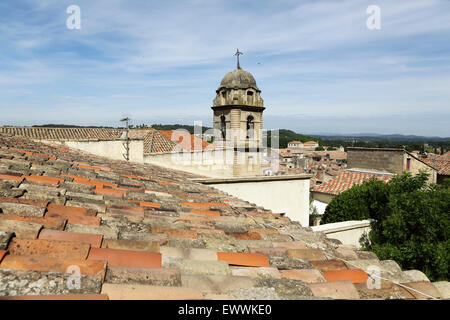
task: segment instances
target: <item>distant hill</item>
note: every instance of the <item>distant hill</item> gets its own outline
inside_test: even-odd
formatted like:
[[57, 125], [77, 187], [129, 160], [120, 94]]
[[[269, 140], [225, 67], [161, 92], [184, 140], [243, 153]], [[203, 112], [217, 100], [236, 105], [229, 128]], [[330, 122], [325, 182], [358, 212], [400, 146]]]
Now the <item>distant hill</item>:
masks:
[[417, 136], [413, 135], [389, 134], [385, 135], [377, 134], [367, 134], [365, 133], [360, 135], [318, 135], [323, 141], [324, 145], [337, 146], [341, 145], [346, 148], [351, 146], [358, 147], [372, 147], [381, 148], [385, 147], [394, 148], [404, 148], [409, 151], [417, 150], [419, 151], [436, 152], [438, 148], [444, 150], [444, 152], [450, 150], [450, 138]]
[[394, 140], [400, 140], [405, 141], [407, 140], [412, 141], [416, 140], [425, 141], [445, 141], [450, 140], [450, 137], [425, 136], [410, 135], [394, 134], [386, 134], [364, 133], [359, 134], [352, 134], [344, 135], [346, 134], [328, 135], [315, 135], [320, 137], [324, 140], [345, 139], [352, 139], [356, 138], [360, 139], [383, 140], [381, 139]]
[[[297, 133], [291, 130], [285, 129], [279, 129], [279, 148], [286, 148], [289, 141], [295, 140], [303, 142], [310, 141], [317, 141], [321, 147], [324, 145], [334, 147], [344, 146], [346, 148], [351, 146], [360, 147], [375, 147], [380, 148], [384, 147], [397, 148], [405, 148], [410, 151], [417, 150], [422, 151], [435, 152], [437, 148], [442, 148], [444, 152], [450, 150], [450, 137], [443, 138], [434, 136], [430, 137], [413, 135], [391, 134], [362, 133], [360, 134], [333, 134], [309, 135]], [[132, 128], [142, 128], [151, 127], [157, 130], [170, 130], [183, 129], [192, 134], [194, 133], [194, 125], [170, 124], [159, 124], [147, 125], [143, 124], [141, 125], [129, 126]], [[69, 128], [115, 128], [107, 126], [83, 126], [59, 124], [47, 124], [43, 125], [35, 125], [32, 127]], [[270, 137], [271, 135], [269, 130], [267, 138], [268, 145], [270, 148]], [[202, 133], [211, 128], [209, 127], [202, 127]]]
[[[173, 130], [182, 129], [187, 130], [190, 134], [194, 134], [194, 126], [190, 125], [186, 125], [176, 124], [172, 125], [168, 124], [169, 125], [158, 124], [154, 124], [150, 126], [157, 130]], [[203, 133], [209, 129], [213, 129], [209, 127], [202, 127], [202, 133]]]
[[115, 127], [103, 126], [81, 126], [75, 125], [57, 124], [45, 124], [43, 125], [34, 125], [31, 127], [38, 127], [57, 128], [113, 128]]

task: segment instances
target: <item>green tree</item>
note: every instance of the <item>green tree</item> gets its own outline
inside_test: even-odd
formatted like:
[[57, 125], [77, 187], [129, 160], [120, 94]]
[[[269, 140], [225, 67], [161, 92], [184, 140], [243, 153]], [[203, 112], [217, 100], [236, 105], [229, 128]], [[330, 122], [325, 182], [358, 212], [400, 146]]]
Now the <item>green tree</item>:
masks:
[[418, 269], [425, 273], [432, 281], [447, 280], [450, 257], [450, 242], [449, 238], [450, 226], [450, 190], [447, 184], [442, 186], [433, 184], [427, 185], [428, 174], [423, 172], [414, 176], [408, 173], [394, 177], [389, 183], [373, 180], [366, 182], [336, 196], [327, 207], [321, 222], [325, 223], [350, 220], [373, 219], [369, 236], [362, 239], [363, 249], [373, 251], [381, 259], [393, 259], [404, 269]]

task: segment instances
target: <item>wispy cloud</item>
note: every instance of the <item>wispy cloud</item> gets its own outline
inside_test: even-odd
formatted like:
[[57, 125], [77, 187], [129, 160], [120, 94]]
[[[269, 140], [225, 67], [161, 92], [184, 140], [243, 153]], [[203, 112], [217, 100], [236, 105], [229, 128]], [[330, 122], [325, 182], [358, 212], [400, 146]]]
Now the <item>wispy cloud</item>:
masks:
[[[294, 128], [290, 121], [282, 121], [280, 115], [293, 116], [301, 114], [316, 118], [351, 116], [360, 120], [398, 114], [450, 114], [450, 2], [445, 0], [375, 1], [381, 8], [382, 30], [372, 31], [366, 28], [366, 7], [374, 3], [368, 0], [322, 1], [298, 0], [259, 1], [237, 0], [179, 1], [79, 0], [68, 3], [56, 0], [11, 0], [0, 3], [0, 83], [3, 94], [0, 103], [1, 123], [44, 123], [49, 122], [90, 124], [106, 122], [114, 125], [124, 112], [130, 113], [137, 123], [159, 121], [188, 123], [197, 117], [209, 125], [212, 117], [210, 107], [218, 84], [225, 73], [234, 68], [233, 52], [238, 46], [243, 52], [241, 65], [255, 76], [267, 107], [265, 115], [280, 127]], [[66, 9], [69, 4], [80, 5], [82, 29], [73, 31], [66, 28]], [[395, 131], [390, 122], [378, 120], [378, 132]], [[440, 123], [426, 125], [429, 134], [447, 131]], [[404, 126], [398, 132], [413, 133], [416, 128]], [[329, 131], [342, 129], [339, 125], [328, 122]], [[302, 125], [294, 127], [302, 132]]]

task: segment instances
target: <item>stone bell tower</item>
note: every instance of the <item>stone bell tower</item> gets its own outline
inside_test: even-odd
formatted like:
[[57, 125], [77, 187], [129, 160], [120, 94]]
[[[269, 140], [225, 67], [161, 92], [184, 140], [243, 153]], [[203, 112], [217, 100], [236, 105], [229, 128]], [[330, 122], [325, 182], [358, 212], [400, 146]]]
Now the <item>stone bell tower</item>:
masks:
[[216, 96], [213, 102], [213, 119], [216, 145], [221, 145], [225, 147], [232, 148], [234, 152], [233, 171], [233, 176], [246, 176], [261, 175], [262, 139], [262, 117], [264, 109], [264, 102], [260, 95], [261, 91], [257, 86], [254, 77], [248, 72], [241, 69], [239, 62], [239, 57], [242, 53], [237, 50], [236, 54], [237, 58], [237, 69], [230, 72], [225, 75], [216, 91]]

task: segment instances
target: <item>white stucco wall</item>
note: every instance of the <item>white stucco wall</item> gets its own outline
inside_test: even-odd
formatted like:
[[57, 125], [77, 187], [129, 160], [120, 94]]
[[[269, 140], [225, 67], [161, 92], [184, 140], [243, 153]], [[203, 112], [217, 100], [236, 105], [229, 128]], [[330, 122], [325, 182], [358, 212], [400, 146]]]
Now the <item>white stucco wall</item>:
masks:
[[247, 177], [211, 180], [194, 179], [200, 182], [207, 181], [207, 184], [222, 191], [239, 198], [271, 210], [275, 213], [283, 213], [293, 221], [298, 221], [303, 226], [309, 226], [309, 197], [310, 175], [300, 175], [296, 176], [283, 176], [261, 177]]
[[363, 220], [361, 221], [348, 221], [342, 222], [332, 223], [316, 226], [312, 226], [311, 228], [313, 231], [324, 232], [328, 238], [340, 240], [343, 244], [348, 245], [354, 245], [358, 248], [360, 248], [360, 244], [359, 241], [363, 234], [367, 234], [371, 231], [370, 224], [370, 220]]
[[[123, 155], [126, 151], [124, 145], [125, 141], [118, 140], [104, 141], [91, 141], [62, 141], [60, 142], [48, 141], [52, 143], [58, 143], [70, 147], [70, 148], [82, 150], [91, 153], [95, 155], [102, 156], [112, 159], [119, 160], [123, 160], [125, 159]], [[130, 140], [129, 148], [130, 150], [130, 161], [143, 162], [143, 140]]]
[[179, 154], [174, 152], [153, 154], [144, 156], [144, 163], [147, 163], [156, 165], [171, 169], [186, 171], [191, 173], [213, 178], [233, 177], [233, 150], [229, 150], [217, 149], [219, 150], [199, 151], [186, 152]]

